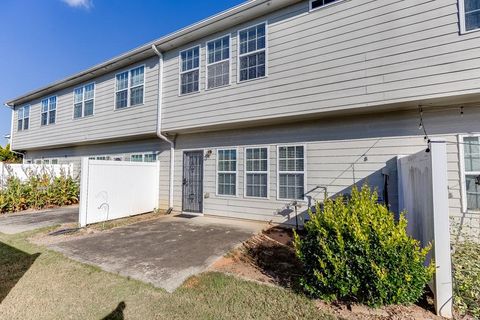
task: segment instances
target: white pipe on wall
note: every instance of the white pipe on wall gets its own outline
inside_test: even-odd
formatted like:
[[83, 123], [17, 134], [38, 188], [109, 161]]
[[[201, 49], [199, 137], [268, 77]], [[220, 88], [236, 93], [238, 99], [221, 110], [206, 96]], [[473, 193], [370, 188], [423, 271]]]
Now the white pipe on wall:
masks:
[[169, 180], [169, 208], [173, 210], [174, 194], [174, 176], [175, 154], [175, 141], [170, 139], [164, 135], [163, 136], [161, 128], [162, 122], [162, 112], [163, 90], [163, 66], [164, 68], [163, 54], [159, 51], [155, 45], [152, 45], [152, 50], [156, 53], [159, 58], [158, 86], [158, 107], [157, 130], [157, 136], [161, 139], [165, 141], [170, 144], [170, 157]]

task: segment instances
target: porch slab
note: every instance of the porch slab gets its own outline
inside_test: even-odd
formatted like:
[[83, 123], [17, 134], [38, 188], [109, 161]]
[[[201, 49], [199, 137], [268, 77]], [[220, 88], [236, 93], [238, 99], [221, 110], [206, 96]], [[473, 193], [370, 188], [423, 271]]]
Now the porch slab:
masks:
[[151, 221], [145, 221], [104, 232], [55, 244], [49, 247], [77, 261], [97, 266], [106, 271], [115, 273], [145, 282], [172, 292], [182, 284], [188, 277], [203, 272], [212, 264], [230, 250], [266, 227], [265, 223], [250, 222], [204, 217], [183, 217], [167, 216]]

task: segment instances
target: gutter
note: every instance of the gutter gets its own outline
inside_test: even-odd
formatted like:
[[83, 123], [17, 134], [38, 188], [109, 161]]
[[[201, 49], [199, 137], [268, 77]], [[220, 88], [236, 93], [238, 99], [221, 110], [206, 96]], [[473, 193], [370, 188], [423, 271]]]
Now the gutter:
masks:
[[170, 212], [173, 210], [174, 194], [174, 176], [175, 154], [175, 143], [176, 137], [172, 140], [166, 136], [162, 134], [162, 113], [163, 91], [163, 72], [164, 64], [163, 55], [157, 48], [153, 43], [151, 48], [159, 58], [158, 84], [158, 106], [157, 110], [158, 114], [157, 123], [157, 136], [161, 139], [170, 144], [170, 156], [169, 179], [169, 207], [168, 211]]

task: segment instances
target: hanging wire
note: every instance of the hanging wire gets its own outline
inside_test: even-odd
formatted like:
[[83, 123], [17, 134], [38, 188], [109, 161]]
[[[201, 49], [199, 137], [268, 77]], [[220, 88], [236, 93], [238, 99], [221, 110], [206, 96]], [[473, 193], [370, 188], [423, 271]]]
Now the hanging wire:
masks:
[[423, 116], [423, 109], [421, 105], [419, 105], [418, 108], [420, 121], [419, 128], [421, 130], [423, 130], [424, 134], [424, 139], [427, 143], [427, 147], [426, 151], [427, 153], [430, 152], [430, 140], [427, 131], [425, 127]]

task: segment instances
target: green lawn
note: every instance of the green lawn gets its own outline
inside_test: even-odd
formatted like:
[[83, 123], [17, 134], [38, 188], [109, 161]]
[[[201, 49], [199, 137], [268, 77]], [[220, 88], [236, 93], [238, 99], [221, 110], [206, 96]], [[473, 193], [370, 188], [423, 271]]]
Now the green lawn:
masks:
[[32, 232], [19, 235], [11, 236], [0, 234], [0, 319], [174, 319], [334, 319], [319, 313], [309, 299], [287, 290], [241, 280], [218, 273], [208, 273], [188, 280], [185, 285], [172, 294], [135, 280], [104, 272], [97, 268], [78, 263], [46, 249], [29, 243], [26, 239]]

